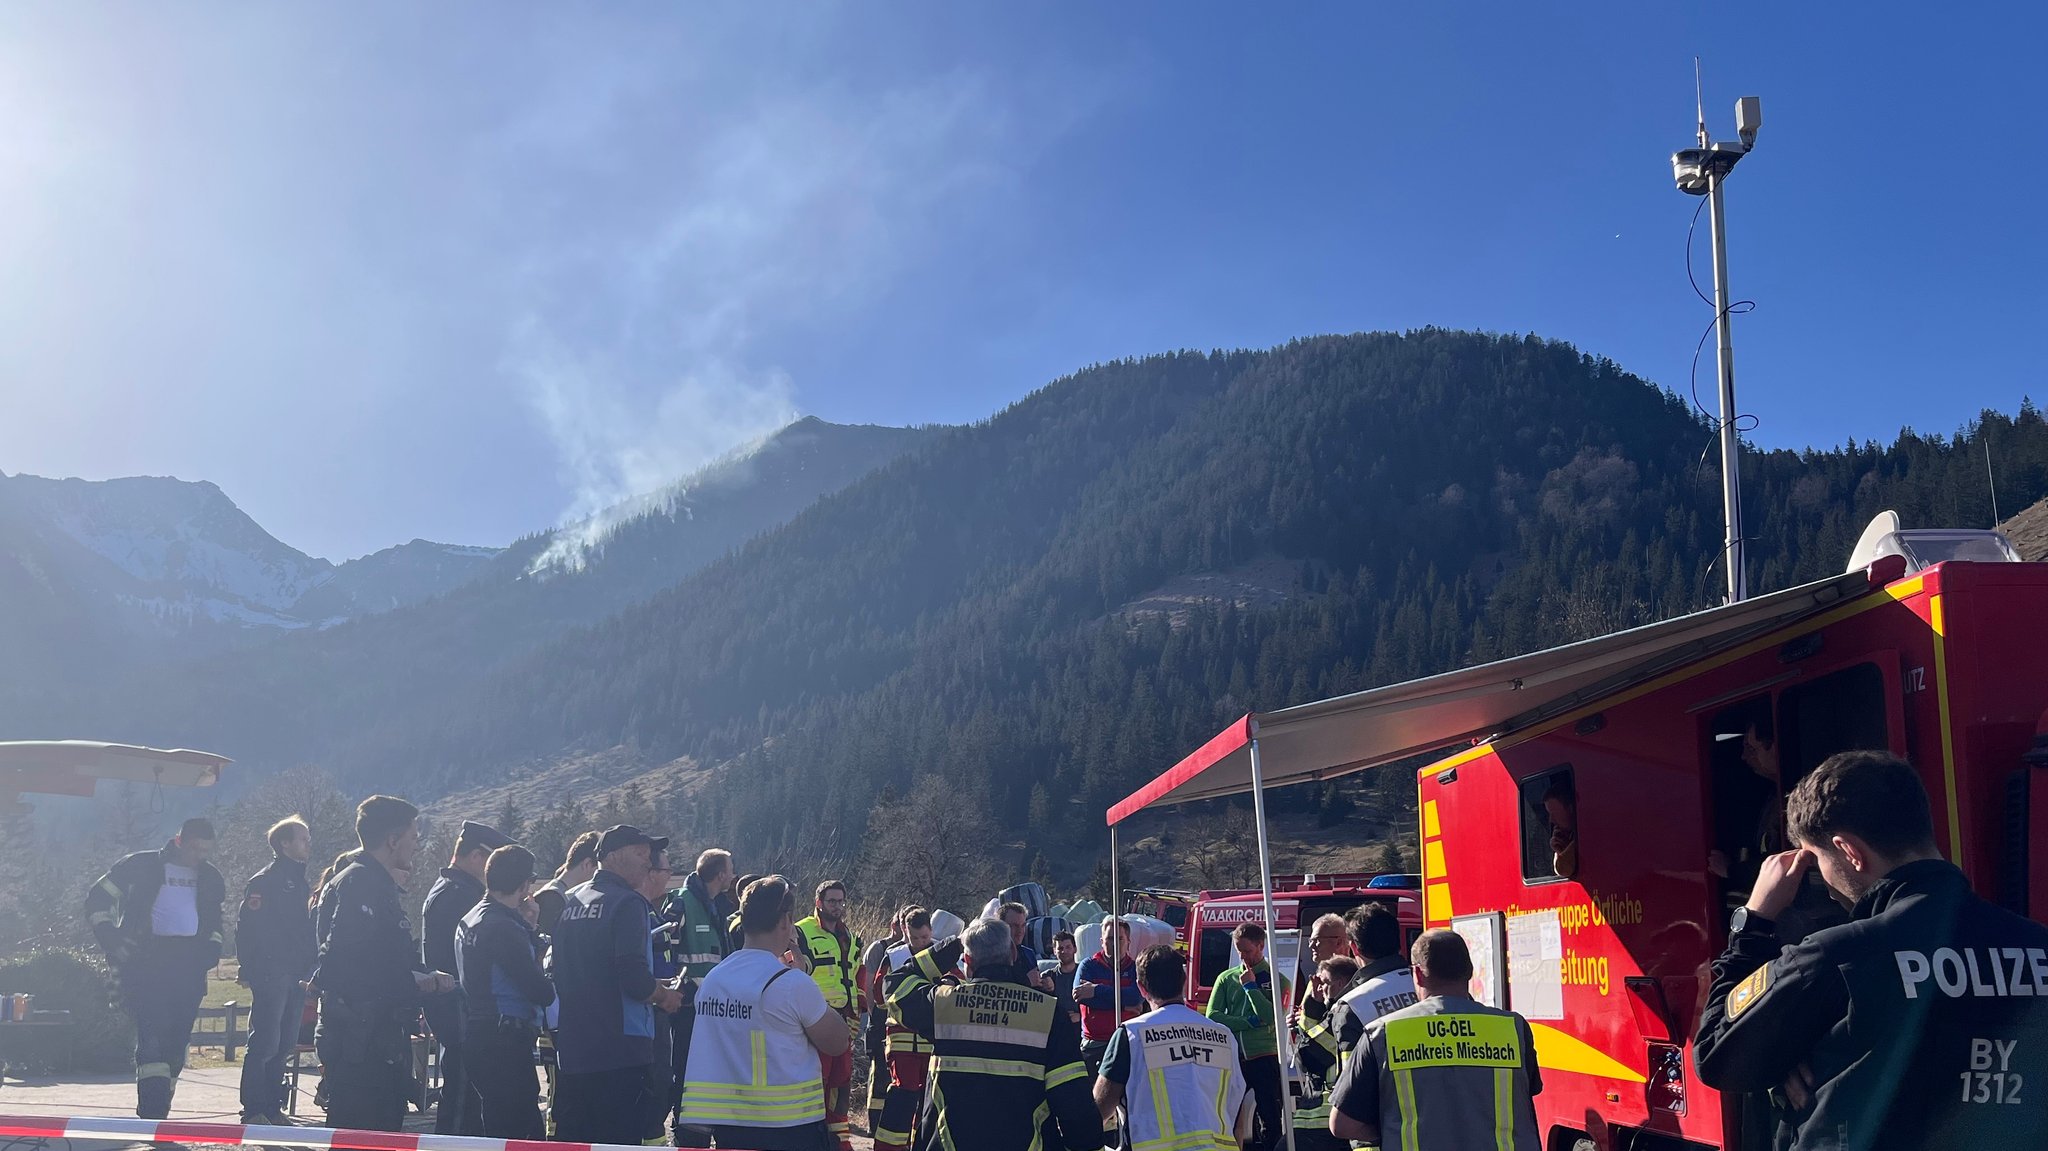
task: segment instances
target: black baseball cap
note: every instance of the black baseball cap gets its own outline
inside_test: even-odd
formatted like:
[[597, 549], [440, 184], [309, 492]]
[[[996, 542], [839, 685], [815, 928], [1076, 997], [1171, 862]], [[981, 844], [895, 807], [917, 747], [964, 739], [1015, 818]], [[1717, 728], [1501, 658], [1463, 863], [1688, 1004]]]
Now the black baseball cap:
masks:
[[513, 844], [512, 839], [495, 828], [483, 823], [465, 820], [460, 826], [456, 840], [459, 849], [479, 849], [490, 851]]
[[597, 853], [600, 860], [614, 852], [631, 846], [644, 845], [649, 846], [651, 854], [665, 851], [669, 844], [669, 838], [651, 836], [634, 826], [621, 824], [605, 829], [600, 836]]

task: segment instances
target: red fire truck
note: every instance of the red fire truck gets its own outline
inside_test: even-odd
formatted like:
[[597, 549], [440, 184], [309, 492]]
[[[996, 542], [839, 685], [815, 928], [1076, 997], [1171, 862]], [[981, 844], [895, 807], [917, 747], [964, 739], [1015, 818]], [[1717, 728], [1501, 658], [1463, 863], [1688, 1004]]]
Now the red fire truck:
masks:
[[1996, 532], [1892, 532], [1850, 573], [1641, 628], [1456, 672], [1244, 718], [1111, 810], [1111, 827], [1139, 810], [1440, 756], [1418, 771], [1425, 923], [1456, 928], [1474, 942], [1477, 992], [1530, 1018], [1545, 1084], [1536, 1104], [1547, 1148], [1741, 1148], [1743, 1101], [1698, 1084], [1689, 1051], [1714, 959], [1755, 869], [1760, 832], [1785, 791], [1831, 753], [1854, 748], [1887, 748], [1917, 765], [1932, 799], [1940, 846], [1987, 899], [2048, 922], [2048, 819], [2048, 573], [2048, 564], [2022, 562]]
[[[1403, 926], [1404, 947], [1423, 931], [1421, 892], [1417, 887], [1368, 886], [1374, 874], [1290, 877], [1274, 880], [1276, 930], [1287, 931], [1310, 927], [1325, 913], [1341, 914], [1366, 902], [1381, 902], [1396, 912]], [[1263, 901], [1259, 890], [1244, 892], [1200, 893], [1193, 905], [1192, 961], [1188, 967], [1187, 1000], [1197, 1011], [1204, 1008], [1218, 974], [1239, 963], [1232, 944], [1231, 933], [1242, 922], [1263, 922]], [[1301, 954], [1307, 955], [1304, 941]]]

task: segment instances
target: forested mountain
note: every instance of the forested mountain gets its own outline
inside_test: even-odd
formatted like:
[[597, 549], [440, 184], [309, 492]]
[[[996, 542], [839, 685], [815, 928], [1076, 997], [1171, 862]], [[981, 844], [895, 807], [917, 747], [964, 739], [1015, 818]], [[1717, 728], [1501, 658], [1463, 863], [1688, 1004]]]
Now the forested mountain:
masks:
[[[728, 842], [754, 865], [800, 866], [859, 857], [873, 807], [937, 776], [958, 819], [999, 821], [1002, 864], [1084, 878], [1099, 854], [1101, 809], [1239, 715], [1536, 648], [1703, 607], [1720, 591], [1718, 477], [1699, 462], [1712, 430], [1684, 401], [1573, 347], [1540, 339], [1425, 330], [1309, 339], [1264, 352], [1177, 353], [1096, 366], [1051, 384], [977, 426], [948, 430], [650, 600], [521, 653], [415, 609], [345, 626], [321, 641], [390, 627], [391, 639], [277, 650], [266, 663], [221, 661], [128, 695], [144, 739], [217, 747], [250, 768], [316, 762], [356, 790], [385, 785], [426, 799], [599, 751], [649, 768], [679, 760], [702, 766], [664, 812], [693, 843]], [[1904, 433], [1893, 443], [1745, 455], [1753, 581], [1766, 590], [1838, 571], [1864, 522], [1889, 506], [1914, 525], [1989, 523], [1981, 437], [1993, 443], [2001, 499], [2016, 506], [2048, 494], [2048, 426], [2028, 404], [2014, 417], [1987, 412], [1960, 437]], [[1279, 802], [1298, 810], [1345, 798], [1308, 788]]]
[[[936, 434], [936, 430], [836, 425], [805, 417], [673, 484], [582, 522], [519, 539], [506, 549], [481, 549], [481, 569], [437, 574], [432, 565], [450, 549], [415, 541], [329, 570], [279, 543], [227, 504], [246, 529], [323, 576], [298, 593], [310, 616], [345, 607], [378, 611], [305, 634], [179, 660], [137, 659], [132, 652], [102, 644], [83, 652], [76, 677], [57, 677], [38, 670], [13, 690], [0, 678], [0, 729], [17, 735], [93, 733], [94, 738], [235, 748], [236, 758], [261, 764], [298, 764], [366, 727], [431, 721], [453, 690], [475, 683], [495, 665], [576, 626], [595, 623], [655, 594]], [[92, 634], [104, 616], [82, 608], [39, 627], [38, 642], [54, 645]], [[143, 481], [211, 492], [226, 504], [211, 484]], [[137, 531], [165, 534], [158, 521], [139, 515]], [[77, 587], [77, 580], [45, 580], [60, 591]], [[0, 592], [6, 592], [7, 566], [0, 562]], [[0, 637], [10, 613], [0, 605]], [[27, 626], [38, 626], [35, 613], [22, 613]]]

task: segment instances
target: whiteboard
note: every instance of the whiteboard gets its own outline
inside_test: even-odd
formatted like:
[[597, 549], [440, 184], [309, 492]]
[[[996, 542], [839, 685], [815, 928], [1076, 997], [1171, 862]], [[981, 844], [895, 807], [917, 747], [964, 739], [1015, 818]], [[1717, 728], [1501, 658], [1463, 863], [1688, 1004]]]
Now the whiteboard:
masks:
[[1507, 920], [1508, 972], [1515, 1009], [1528, 1020], [1563, 1020], [1561, 920], [1558, 909], [1521, 913]]

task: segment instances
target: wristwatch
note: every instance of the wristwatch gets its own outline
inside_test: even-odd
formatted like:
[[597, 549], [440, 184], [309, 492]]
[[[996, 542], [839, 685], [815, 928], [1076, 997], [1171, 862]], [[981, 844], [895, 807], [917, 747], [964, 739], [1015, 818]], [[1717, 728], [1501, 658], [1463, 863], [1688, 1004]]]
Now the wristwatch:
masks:
[[1736, 909], [1731, 916], [1729, 926], [1731, 936], [1746, 933], [1765, 935], [1774, 935], [1775, 925], [1772, 920], [1756, 913], [1745, 906]]

